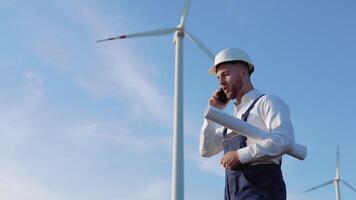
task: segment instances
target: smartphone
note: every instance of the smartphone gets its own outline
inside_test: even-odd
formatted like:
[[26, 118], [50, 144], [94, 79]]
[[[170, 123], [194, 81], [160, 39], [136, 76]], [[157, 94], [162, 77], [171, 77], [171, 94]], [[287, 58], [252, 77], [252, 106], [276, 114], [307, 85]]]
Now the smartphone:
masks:
[[218, 98], [221, 103], [226, 104], [228, 101], [228, 99], [225, 92], [224, 92], [222, 88], [221, 87], [218, 93]]

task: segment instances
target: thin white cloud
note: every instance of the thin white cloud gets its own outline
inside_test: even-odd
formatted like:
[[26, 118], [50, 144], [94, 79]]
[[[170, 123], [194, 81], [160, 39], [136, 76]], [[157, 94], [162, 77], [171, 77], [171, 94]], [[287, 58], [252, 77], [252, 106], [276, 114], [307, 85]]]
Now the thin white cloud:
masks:
[[[106, 123], [100, 123], [96, 122], [96, 123], [83, 124], [75, 126], [64, 132], [71, 134], [75, 136], [86, 137], [91, 137], [109, 141], [114, 142], [120, 147], [124, 149], [129, 149], [133, 153], [138, 153], [140, 154], [149, 153], [153, 150], [159, 150], [162, 152], [171, 152], [171, 137], [165, 136], [150, 135], [139, 133], [135, 133], [130, 130], [125, 124], [120, 124], [120, 126], [115, 125]], [[107, 129], [112, 129], [108, 132]]]
[[[114, 124], [97, 122], [91, 123], [82, 123], [76, 125], [65, 120], [58, 121], [53, 124], [50, 117], [33, 115], [34, 108], [41, 108], [41, 104], [36, 104], [36, 106], [24, 108], [20, 106], [15, 106], [3, 109], [0, 116], [0, 127], [1, 151], [9, 156], [2, 156], [0, 160], [0, 199], [15, 200], [25, 199], [32, 200], [49, 200], [76, 199], [75, 196], [85, 199], [90, 199], [85, 190], [85, 186], [73, 194], [69, 193], [66, 187], [59, 188], [59, 191], [66, 191], [66, 195], [64, 199], [62, 194], [51, 189], [43, 180], [51, 181], [58, 180], [57, 176], [69, 176], [66, 172], [60, 171], [47, 179], [35, 168], [40, 168], [45, 171], [52, 170], [62, 170], [65, 166], [76, 170], [76, 156], [69, 156], [57, 155], [57, 150], [47, 149], [49, 155], [56, 153], [55, 155], [47, 158], [38, 158], [30, 153], [26, 154], [32, 157], [33, 162], [23, 161], [18, 160], [24, 153], [20, 153], [30, 144], [36, 144], [36, 151], [46, 148], [47, 144], [43, 143], [39, 139], [43, 135], [47, 135], [46, 130], [40, 128], [44, 123], [51, 131], [51, 137], [56, 139], [46, 141], [51, 143], [54, 142], [61, 147], [62, 137], [64, 142], [83, 141], [84, 137], [88, 137], [109, 142], [119, 150], [130, 149], [130, 158], [134, 158], [137, 153], [141, 154], [148, 153], [158, 149], [163, 152], [169, 152], [171, 140], [170, 138], [150, 136], [137, 137], [137, 133], [128, 132], [122, 123], [120, 126]], [[143, 199], [168, 199], [170, 190], [169, 185], [169, 181], [163, 180], [144, 181], [136, 184], [134, 179], [128, 188], [124, 183], [120, 183], [120, 187], [125, 189], [118, 192], [112, 191], [107, 191], [118, 196], [123, 197], [127, 194], [134, 194], [126, 199], [138, 200]], [[46, 119], [39, 124], [37, 117]], [[32, 170], [37, 171], [36, 175], [31, 176]], [[100, 195], [102, 191], [98, 191], [93, 195]], [[29, 77], [34, 76], [30, 72]], [[96, 157], [92, 157], [94, 163]], [[115, 130], [115, 126], [120, 128]], [[78, 141], [75, 137], [80, 137]], [[20, 166], [22, 170], [17, 170]], [[26, 91], [22, 91], [27, 95]]]
[[[130, 50], [123, 50], [122, 48], [113, 46], [115, 47], [109, 48], [102, 47], [99, 50], [103, 62], [106, 67], [106, 77], [122, 92], [121, 95], [127, 99], [132, 110], [136, 116], [142, 115], [144, 116], [148, 114], [162, 122], [170, 124], [172, 116], [170, 111], [169, 100], [168, 96], [162, 93], [160, 88], [151, 81], [149, 75], [150, 73], [146, 72], [148, 68], [155, 69], [146, 65], [144, 61], [136, 60], [138, 59], [135, 55], [130, 53]], [[116, 52], [122, 52], [122, 55], [118, 56]]]
[[[127, 46], [123, 45], [115, 45], [115, 43], [103, 43], [97, 44], [93, 42], [101, 37], [106, 37], [114, 35], [110, 24], [106, 23], [110, 21], [88, 6], [83, 7], [71, 2], [69, 4], [58, 2], [58, 6], [72, 23], [78, 24], [87, 34], [87, 38], [72, 35], [72, 30], [60, 29], [60, 34], [55, 30], [50, 29], [42, 30], [33, 40], [32, 47], [33, 51], [42, 62], [56, 67], [70, 73], [76, 83], [87, 92], [95, 97], [112, 98], [116, 99], [126, 107], [130, 109], [130, 117], [145, 119], [151, 122], [160, 122], [165, 126], [170, 125], [172, 120], [172, 110], [170, 97], [162, 92], [162, 88], [159, 82], [155, 81], [153, 74], [154, 67], [148, 66], [144, 55], [139, 55]], [[115, 21], [115, 26], [125, 29], [119, 21]]]
[[33, 134], [32, 127], [32, 120], [27, 108], [21, 107], [14, 108], [10, 108], [2, 109], [0, 113], [0, 142], [1, 146], [0, 148], [3, 152], [5, 151], [12, 150], [22, 143]]
[[196, 164], [197, 168], [203, 172], [211, 173], [220, 177], [224, 177], [224, 168], [219, 164], [222, 156], [222, 154], [219, 154], [209, 158], [200, 157], [198, 148], [195, 146], [191, 145], [187, 144], [189, 145], [185, 145], [185, 159], [187, 159]]
[[23, 72], [25, 80], [22, 92], [20, 96], [22, 97], [21, 105], [13, 105], [11, 102], [7, 105], [0, 105], [0, 139], [1, 147], [5, 150], [12, 150], [24, 142], [33, 135], [33, 119], [32, 112], [36, 107], [41, 100], [43, 96], [43, 89], [42, 87], [43, 81], [41, 77], [35, 73], [29, 70]]
[[[72, 34], [71, 30], [60, 29], [60, 33], [50, 29], [42, 29], [37, 38], [33, 38], [32, 49], [39, 60], [48, 65], [55, 66], [59, 71], [71, 76], [79, 86], [93, 96], [103, 98], [113, 98], [126, 103], [121, 106], [130, 107], [130, 117], [145, 119], [149, 122], [160, 122], [164, 128], [171, 125], [172, 115], [169, 96], [161, 91], [159, 83], [154, 81], [153, 73], [149, 69], [155, 69], [147, 65], [143, 58], [138, 57], [130, 48], [122, 46], [106, 44], [101, 46], [97, 45], [91, 49], [86, 44], [75, 41], [76, 37], [67, 36]], [[11, 141], [25, 141], [46, 146], [40, 142], [44, 139], [40, 137], [35, 138], [33, 134], [38, 134], [37, 136], [48, 135], [40, 126], [46, 124], [46, 130], [51, 129], [51, 135], [56, 138], [66, 137], [65, 141], [71, 141], [70, 135], [82, 137], [93, 137], [104, 140], [108, 140], [116, 142], [118, 148], [134, 150], [139, 153], [147, 153], [157, 149], [170, 153], [171, 147], [171, 139], [170, 135], [166, 137], [149, 136], [135, 133], [128, 128], [119, 128], [106, 131], [107, 127], [122, 126], [123, 124], [102, 123], [95, 120], [82, 121], [78, 119], [74, 124], [63, 118], [53, 123], [50, 117], [45, 114], [38, 116], [32, 114], [36, 107], [24, 108], [16, 104], [13, 108], [6, 108], [6, 112], [2, 112], [0, 124], [1, 137], [12, 137], [12, 132], [15, 137]], [[59, 196], [48, 189], [43, 184], [33, 177], [11, 175], [2, 180], [13, 182], [17, 189], [10, 193], [6, 193], [8, 198], [27, 199], [28, 192], [27, 187], [38, 192], [33, 196], [39, 199], [59, 199]], [[85, 8], [84, 12], [80, 7], [74, 7], [76, 18], [75, 22], [85, 30], [95, 30], [95, 34], [90, 34], [90, 42], [94, 42], [97, 37], [113, 35], [109, 25], [105, 23], [107, 19], [101, 17], [92, 9]], [[145, 181], [143, 185], [138, 185], [139, 191], [133, 190], [134, 195], [131, 199], [169, 199], [170, 185], [168, 180], [158, 180], [156, 181]], [[46, 84], [40, 76], [32, 71], [27, 71], [23, 73], [27, 82], [23, 91], [27, 97], [38, 103], [44, 95], [43, 88]], [[37, 159], [38, 163], [45, 163], [40, 167], [49, 168], [56, 164], [71, 163], [66, 161], [62, 163], [55, 161], [57, 155], [47, 160]], [[214, 171], [213, 167], [198, 162], [202, 169], [208, 171]], [[187, 126], [188, 132], [196, 132], [197, 128], [188, 124]], [[39, 125], [37, 117], [45, 118]], [[8, 188], [2, 185], [3, 190], [10, 190], [15, 187]], [[15, 191], [24, 196], [15, 196]], [[42, 108], [40, 104], [35, 105]], [[19, 140], [19, 136], [24, 139]]]
[[203, 119], [199, 119], [198, 121], [193, 118], [193, 117], [186, 114], [185, 113], [184, 120], [184, 131], [185, 135], [193, 138], [197, 141], [198, 141], [200, 133], [200, 129], [202, 124]]
[[158, 180], [145, 184], [137, 188], [142, 188], [135, 191], [137, 192], [132, 191], [133, 193], [133, 197], [129, 197], [126, 199], [133, 200], [143, 200], [147, 199], [147, 200], [151, 199], [160, 200], [166, 200], [170, 198], [170, 181], [168, 180]]
[[26, 178], [7, 175], [1, 175], [0, 173], [0, 199], [13, 200], [20, 200], [24, 199], [29, 200], [57, 200], [62, 199], [64, 198], [60, 198], [58, 194], [56, 194], [49, 190], [43, 185], [33, 180]]
[[43, 81], [41, 77], [37, 74], [30, 70], [28, 70], [24, 72], [24, 76], [26, 80], [26, 83], [24, 87], [25, 93], [27, 97], [28, 101], [30, 101], [31, 104], [38, 102], [43, 95]]
[[9, 200], [59, 200], [66, 199], [61, 197], [61, 195], [50, 189], [48, 186], [26, 172], [26, 170], [20, 169], [18, 164], [15, 164], [11, 162], [5, 162], [2, 158], [0, 161], [1, 166], [0, 167], [0, 199]]
[[203, 158], [199, 159], [198, 166], [200, 170], [212, 173], [221, 177], [224, 177], [224, 168], [218, 163], [220, 163], [220, 159], [219, 156], [214, 156], [216, 157], [206, 159]]

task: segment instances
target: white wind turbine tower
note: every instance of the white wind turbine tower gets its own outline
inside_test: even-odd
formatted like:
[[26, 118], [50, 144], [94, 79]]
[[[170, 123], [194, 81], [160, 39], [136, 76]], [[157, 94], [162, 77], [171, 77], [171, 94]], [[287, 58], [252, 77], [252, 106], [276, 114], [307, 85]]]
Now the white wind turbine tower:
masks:
[[185, 25], [186, 20], [190, 6], [192, 0], [186, 0], [183, 9], [178, 26], [169, 28], [148, 31], [124, 35], [96, 41], [99, 42], [120, 39], [133, 38], [138, 37], [157, 36], [166, 35], [174, 33], [173, 42], [175, 46], [175, 71], [174, 94], [174, 111], [173, 134], [173, 148], [172, 171], [172, 193], [171, 200], [184, 200], [184, 160], [183, 137], [183, 81], [182, 77], [183, 73], [183, 39], [186, 34], [202, 51], [203, 51], [212, 59], [214, 59], [214, 56], [211, 52], [198, 38], [194, 36], [186, 30]]
[[337, 146], [337, 152], [336, 169], [336, 174], [335, 178], [327, 182], [309, 189], [304, 192], [305, 193], [306, 193], [324, 186], [334, 183], [335, 190], [336, 196], [336, 200], [340, 200], [340, 190], [339, 183], [340, 181], [348, 187], [355, 192], [356, 192], [356, 189], [353, 187], [348, 183], [344, 180], [340, 178], [340, 173], [339, 156], [339, 146]]

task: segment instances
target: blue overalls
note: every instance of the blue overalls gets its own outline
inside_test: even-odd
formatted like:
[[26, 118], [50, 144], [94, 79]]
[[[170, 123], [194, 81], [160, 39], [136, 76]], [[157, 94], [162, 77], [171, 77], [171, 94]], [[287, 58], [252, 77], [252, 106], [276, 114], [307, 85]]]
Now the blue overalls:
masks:
[[[226, 169], [225, 174], [225, 200], [286, 200], [286, 191], [285, 184], [282, 177], [281, 166], [276, 164], [264, 164], [256, 165], [242, 164], [236, 170], [232, 170]], [[223, 138], [224, 154], [230, 151], [235, 151], [241, 148], [246, 147], [246, 142], [247, 138], [239, 134], [237, 135], [227, 134], [227, 130], [225, 127], [224, 132], [224, 140]], [[247, 110], [242, 116], [242, 120], [247, 121], [250, 110], [254, 107], [255, 103], [264, 95], [261, 95], [253, 102]]]

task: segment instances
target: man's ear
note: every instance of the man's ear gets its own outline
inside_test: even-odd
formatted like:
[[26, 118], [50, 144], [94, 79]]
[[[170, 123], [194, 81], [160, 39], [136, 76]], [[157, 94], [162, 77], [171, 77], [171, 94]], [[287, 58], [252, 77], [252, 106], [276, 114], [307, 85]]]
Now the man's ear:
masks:
[[244, 83], [247, 83], [249, 80], [249, 75], [248, 71], [244, 70], [242, 70], [240, 74], [241, 81]]

